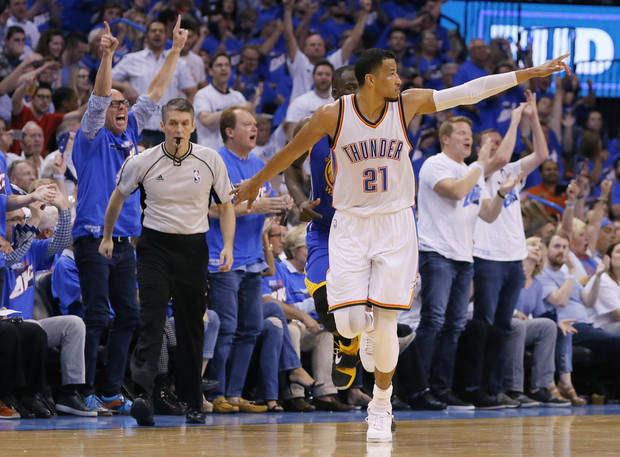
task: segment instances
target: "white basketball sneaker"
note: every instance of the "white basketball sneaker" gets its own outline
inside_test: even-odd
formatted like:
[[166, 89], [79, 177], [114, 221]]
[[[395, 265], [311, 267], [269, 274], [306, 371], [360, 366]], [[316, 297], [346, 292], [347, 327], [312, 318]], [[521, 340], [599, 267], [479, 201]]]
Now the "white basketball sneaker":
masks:
[[368, 425], [367, 434], [367, 442], [392, 442], [392, 417], [391, 406], [387, 408], [378, 408], [374, 405], [374, 401], [371, 401], [368, 406], [367, 411], [368, 415], [366, 419]]
[[372, 373], [375, 371], [374, 353], [376, 339], [375, 338], [375, 331], [374, 330], [370, 331], [366, 331], [362, 332], [360, 339], [360, 343], [359, 354], [363, 367], [367, 372]]

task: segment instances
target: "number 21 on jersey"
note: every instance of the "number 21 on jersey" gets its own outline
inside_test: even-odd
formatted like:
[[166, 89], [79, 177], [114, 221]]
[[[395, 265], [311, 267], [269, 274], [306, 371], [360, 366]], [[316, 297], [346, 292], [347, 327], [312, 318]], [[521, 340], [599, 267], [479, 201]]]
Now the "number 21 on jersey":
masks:
[[362, 173], [363, 179], [363, 191], [366, 193], [371, 193], [379, 191], [383, 192], [387, 191], [387, 167], [381, 167], [377, 168], [370, 168], [364, 169]]

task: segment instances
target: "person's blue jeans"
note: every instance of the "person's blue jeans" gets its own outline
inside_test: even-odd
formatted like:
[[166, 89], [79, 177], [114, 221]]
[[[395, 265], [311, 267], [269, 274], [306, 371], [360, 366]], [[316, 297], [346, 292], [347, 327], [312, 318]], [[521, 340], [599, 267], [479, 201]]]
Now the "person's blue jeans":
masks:
[[211, 399], [226, 394], [227, 397], [240, 397], [244, 386], [250, 361], [257, 339], [261, 333], [263, 324], [262, 299], [262, 279], [260, 273], [252, 273], [236, 270], [237, 271], [211, 273], [209, 277], [210, 287], [209, 302], [210, 308], [216, 312], [220, 319], [220, 331], [213, 358], [208, 366], [210, 379], [215, 379], [219, 381], [218, 388], [211, 394]]
[[497, 346], [493, 352], [494, 356], [486, 362], [487, 367], [488, 379], [483, 380], [491, 393], [503, 392], [503, 379], [505, 355], [505, 344], [511, 332], [511, 322], [518, 299], [525, 280], [521, 261], [495, 261], [474, 257], [474, 318], [493, 326], [498, 330]]
[[602, 361], [616, 373], [620, 372], [620, 335], [609, 333], [599, 328], [595, 328], [592, 324], [578, 323], [573, 325], [577, 330], [576, 334], [572, 335], [572, 340], [574, 345], [582, 346], [586, 347], [592, 351], [595, 358]]
[[[140, 313], [136, 295], [136, 261], [133, 247], [127, 239], [119, 241], [115, 240], [112, 258], [108, 259], [99, 254], [98, 249], [101, 239], [87, 236], [74, 239], [74, 250], [76, 265], [78, 269], [84, 305], [85, 306], [84, 321], [86, 327], [85, 350], [86, 394], [94, 393], [98, 350], [103, 332], [110, 325], [106, 348], [106, 374], [102, 391], [103, 395], [110, 396], [118, 394], [124, 379], [130, 343], [140, 320]], [[110, 305], [114, 312], [114, 320], [110, 323]]]
[[211, 310], [207, 310], [206, 313], [208, 317], [208, 322], [204, 322], [204, 331], [203, 354], [203, 359], [212, 359], [214, 355], [214, 351], [216, 344], [219, 332], [220, 325], [220, 321], [219, 317], [215, 311]]
[[456, 261], [448, 259], [435, 252], [429, 251], [420, 251], [421, 298], [422, 302], [420, 323], [416, 331], [416, 342], [422, 361], [425, 373], [430, 375], [430, 385], [436, 392], [452, 388], [455, 361], [458, 339], [466, 324], [466, 314], [470, 291], [470, 286], [473, 276], [473, 264], [468, 262]]
[[[260, 384], [262, 387], [262, 398], [265, 400], [277, 400], [279, 389], [278, 367], [283, 346], [283, 330], [287, 328], [286, 324], [282, 327], [272, 322], [269, 318], [265, 317], [263, 324], [263, 329], [260, 338], [259, 368], [260, 376]], [[271, 319], [278, 319], [272, 315]]]
[[557, 334], [555, 356], [555, 368], [557, 373], [570, 373], [573, 371], [572, 358], [572, 349], [573, 339], [571, 334], [563, 335], [562, 331], [557, 327]]
[[282, 350], [279, 361], [278, 371], [286, 371], [301, 367], [301, 362], [296, 352], [292, 343], [287, 321], [281, 306], [277, 303], [272, 301], [263, 302], [263, 318], [276, 317], [281, 320], [283, 327], [283, 339]]

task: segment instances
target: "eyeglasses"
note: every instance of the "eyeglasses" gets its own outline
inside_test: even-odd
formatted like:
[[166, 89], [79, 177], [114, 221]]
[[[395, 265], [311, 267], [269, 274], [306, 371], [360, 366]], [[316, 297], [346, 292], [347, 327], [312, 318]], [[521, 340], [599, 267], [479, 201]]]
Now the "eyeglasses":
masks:
[[111, 107], [118, 110], [119, 109], [124, 105], [127, 108], [129, 108], [130, 102], [127, 100], [114, 100], [110, 102], [110, 107]]

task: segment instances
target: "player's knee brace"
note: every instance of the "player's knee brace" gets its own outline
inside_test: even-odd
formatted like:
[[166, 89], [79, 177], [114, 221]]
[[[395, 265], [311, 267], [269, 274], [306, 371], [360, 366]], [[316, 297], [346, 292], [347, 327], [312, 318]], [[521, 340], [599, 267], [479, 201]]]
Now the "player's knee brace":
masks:
[[367, 322], [365, 306], [352, 306], [347, 308], [339, 309], [333, 313], [337, 330], [342, 337], [349, 338], [354, 338], [365, 330], [367, 326]]
[[388, 310], [375, 307], [374, 311], [375, 315], [374, 325], [376, 342], [374, 351], [375, 368], [382, 373], [389, 373], [395, 369], [398, 361], [399, 349], [397, 330], [397, 310]]

